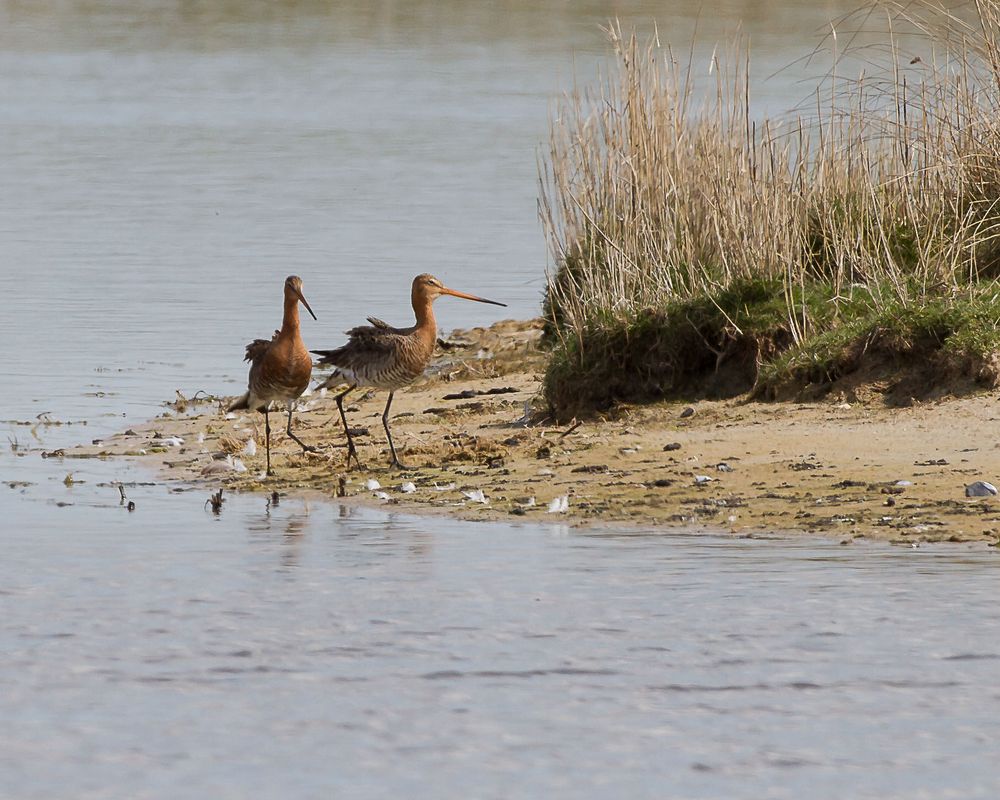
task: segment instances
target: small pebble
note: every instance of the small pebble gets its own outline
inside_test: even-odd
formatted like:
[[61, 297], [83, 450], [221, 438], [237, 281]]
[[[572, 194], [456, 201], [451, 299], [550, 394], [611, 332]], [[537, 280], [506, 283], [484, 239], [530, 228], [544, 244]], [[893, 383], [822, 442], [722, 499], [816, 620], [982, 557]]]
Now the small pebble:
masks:
[[681, 449], [681, 444], [676, 442], [666, 444], [663, 448], [663, 451], [667, 452], [676, 451]]
[[687, 407], [680, 413], [680, 418], [684, 419], [693, 416], [695, 413], [695, 409], [692, 407]]

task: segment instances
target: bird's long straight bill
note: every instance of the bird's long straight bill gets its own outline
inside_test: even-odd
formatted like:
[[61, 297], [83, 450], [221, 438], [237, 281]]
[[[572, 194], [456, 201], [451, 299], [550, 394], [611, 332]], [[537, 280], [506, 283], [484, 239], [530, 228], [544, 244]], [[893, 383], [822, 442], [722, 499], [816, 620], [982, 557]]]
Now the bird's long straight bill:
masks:
[[299, 299], [303, 304], [313, 318], [318, 321], [318, 319], [301, 292], [297, 290], [294, 290]]
[[507, 304], [487, 299], [466, 293], [461, 292], [447, 288], [443, 288], [439, 291], [443, 294], [449, 295], [464, 299], [505, 307]]

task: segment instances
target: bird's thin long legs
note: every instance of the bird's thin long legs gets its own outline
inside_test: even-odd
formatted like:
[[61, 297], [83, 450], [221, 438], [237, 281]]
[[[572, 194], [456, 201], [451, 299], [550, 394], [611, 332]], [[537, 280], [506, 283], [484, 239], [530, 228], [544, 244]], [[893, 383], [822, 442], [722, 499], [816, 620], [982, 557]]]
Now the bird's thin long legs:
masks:
[[390, 391], [382, 417], [383, 424], [387, 437], [392, 458], [390, 466], [392, 468], [407, 470], [405, 469], [412, 469], [407, 465], [403, 463], [398, 459], [394, 446], [388, 421], [390, 408], [393, 398], [394, 393]]
[[347, 468], [349, 469], [352, 455], [357, 467], [361, 469], [361, 466], [355, 446], [351, 435], [343, 405], [343, 400], [347, 394], [355, 389], [356, 385], [351, 385], [336, 397], [336, 402], [343, 424], [348, 446], [348, 451], [346, 463]]
[[265, 423], [265, 436], [266, 458], [266, 474], [269, 476], [273, 475], [270, 458], [270, 436], [269, 413], [267, 408], [264, 409]]
[[288, 436], [302, 447], [303, 451], [310, 452], [314, 452], [318, 449], [312, 445], [308, 445], [303, 442], [293, 433], [291, 428], [292, 420], [292, 416], [294, 408], [294, 404], [292, 401], [288, 406], [288, 421], [286, 431]]

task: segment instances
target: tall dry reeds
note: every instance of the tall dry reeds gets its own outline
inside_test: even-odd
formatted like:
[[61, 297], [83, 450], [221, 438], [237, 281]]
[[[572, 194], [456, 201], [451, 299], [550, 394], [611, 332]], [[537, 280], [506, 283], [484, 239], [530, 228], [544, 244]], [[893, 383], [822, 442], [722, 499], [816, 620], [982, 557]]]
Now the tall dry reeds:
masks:
[[[545, 305], [555, 337], [586, 367], [587, 336], [604, 326], [620, 326], [677, 301], [717, 295], [723, 288], [754, 281], [778, 281], [783, 286], [791, 341], [800, 342], [812, 333], [817, 319], [803, 299], [809, 287], [823, 285], [833, 306], [859, 294], [877, 311], [889, 303], [918, 304], [924, 297], [956, 295], [971, 283], [1000, 275], [1000, 2], [980, 0], [967, 21], [935, 6], [879, 2], [864, 13], [865, 21], [879, 20], [886, 37], [882, 46], [833, 54], [834, 65], [810, 102], [786, 116], [754, 119], [748, 50], [739, 44], [711, 61], [711, 92], [699, 93], [694, 68], [656, 40], [643, 44], [614, 25], [608, 30], [617, 60], [610, 76], [596, 87], [565, 97], [552, 121], [550, 148], [541, 165], [541, 213], [553, 255]], [[864, 72], [849, 78], [840, 73], [850, 57], [866, 65]], [[918, 42], [919, 57], [902, 42]]]
[[876, 303], [887, 296], [909, 303], [1000, 272], [1000, 40], [1000, 3], [980, 0], [971, 23], [927, 5], [919, 15], [912, 4], [879, 3], [880, 17], [890, 32], [903, 27], [922, 35], [919, 60], [908, 55], [894, 37], [881, 53], [864, 52], [866, 62], [881, 56], [885, 69], [849, 79], [832, 72], [807, 109], [781, 118], [753, 119], [747, 49], [735, 45], [725, 57], [713, 57], [713, 92], [699, 99], [691, 67], [655, 40], [643, 45], [616, 26], [609, 28], [617, 68], [598, 87], [566, 97], [553, 120], [550, 148], [541, 165], [541, 212], [555, 261], [548, 287], [548, 309], [563, 336], [579, 336], [588, 324], [625, 319], [670, 301], [714, 293], [740, 279], [778, 278], [785, 284], [795, 338], [806, 336], [810, 321], [793, 299], [806, 283], [829, 282], [832, 301], [862, 286]]

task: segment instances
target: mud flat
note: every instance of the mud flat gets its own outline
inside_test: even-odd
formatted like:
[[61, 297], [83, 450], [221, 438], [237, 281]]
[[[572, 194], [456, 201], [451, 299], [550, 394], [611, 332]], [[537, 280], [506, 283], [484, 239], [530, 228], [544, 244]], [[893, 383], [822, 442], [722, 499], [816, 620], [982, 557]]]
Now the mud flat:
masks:
[[1000, 540], [1000, 498], [965, 498], [964, 487], [978, 479], [995, 482], [1000, 456], [990, 425], [995, 422], [995, 399], [984, 395], [889, 407], [871, 390], [860, 403], [836, 394], [821, 402], [803, 404], [746, 402], [745, 398], [618, 407], [603, 417], [557, 425], [547, 417], [540, 391], [544, 354], [540, 349], [541, 322], [510, 322], [455, 333], [422, 382], [395, 395], [392, 430], [410, 471], [390, 471], [381, 418], [385, 393], [358, 393], [348, 409], [364, 468], [346, 471], [344, 438], [333, 394], [310, 393], [296, 417], [296, 431], [320, 451], [305, 454], [283, 434], [283, 424], [272, 426], [273, 478], [264, 476], [263, 418], [245, 413], [225, 415], [220, 398], [176, 399], [160, 418], [97, 443], [49, 455], [57, 457], [133, 457], [151, 465], [166, 479], [211, 490], [316, 495], [413, 511], [433, 511], [470, 519], [527, 518], [537, 521], [679, 527], [744, 535], [803, 532], [833, 535], [846, 541], [866, 536], [900, 542]]

